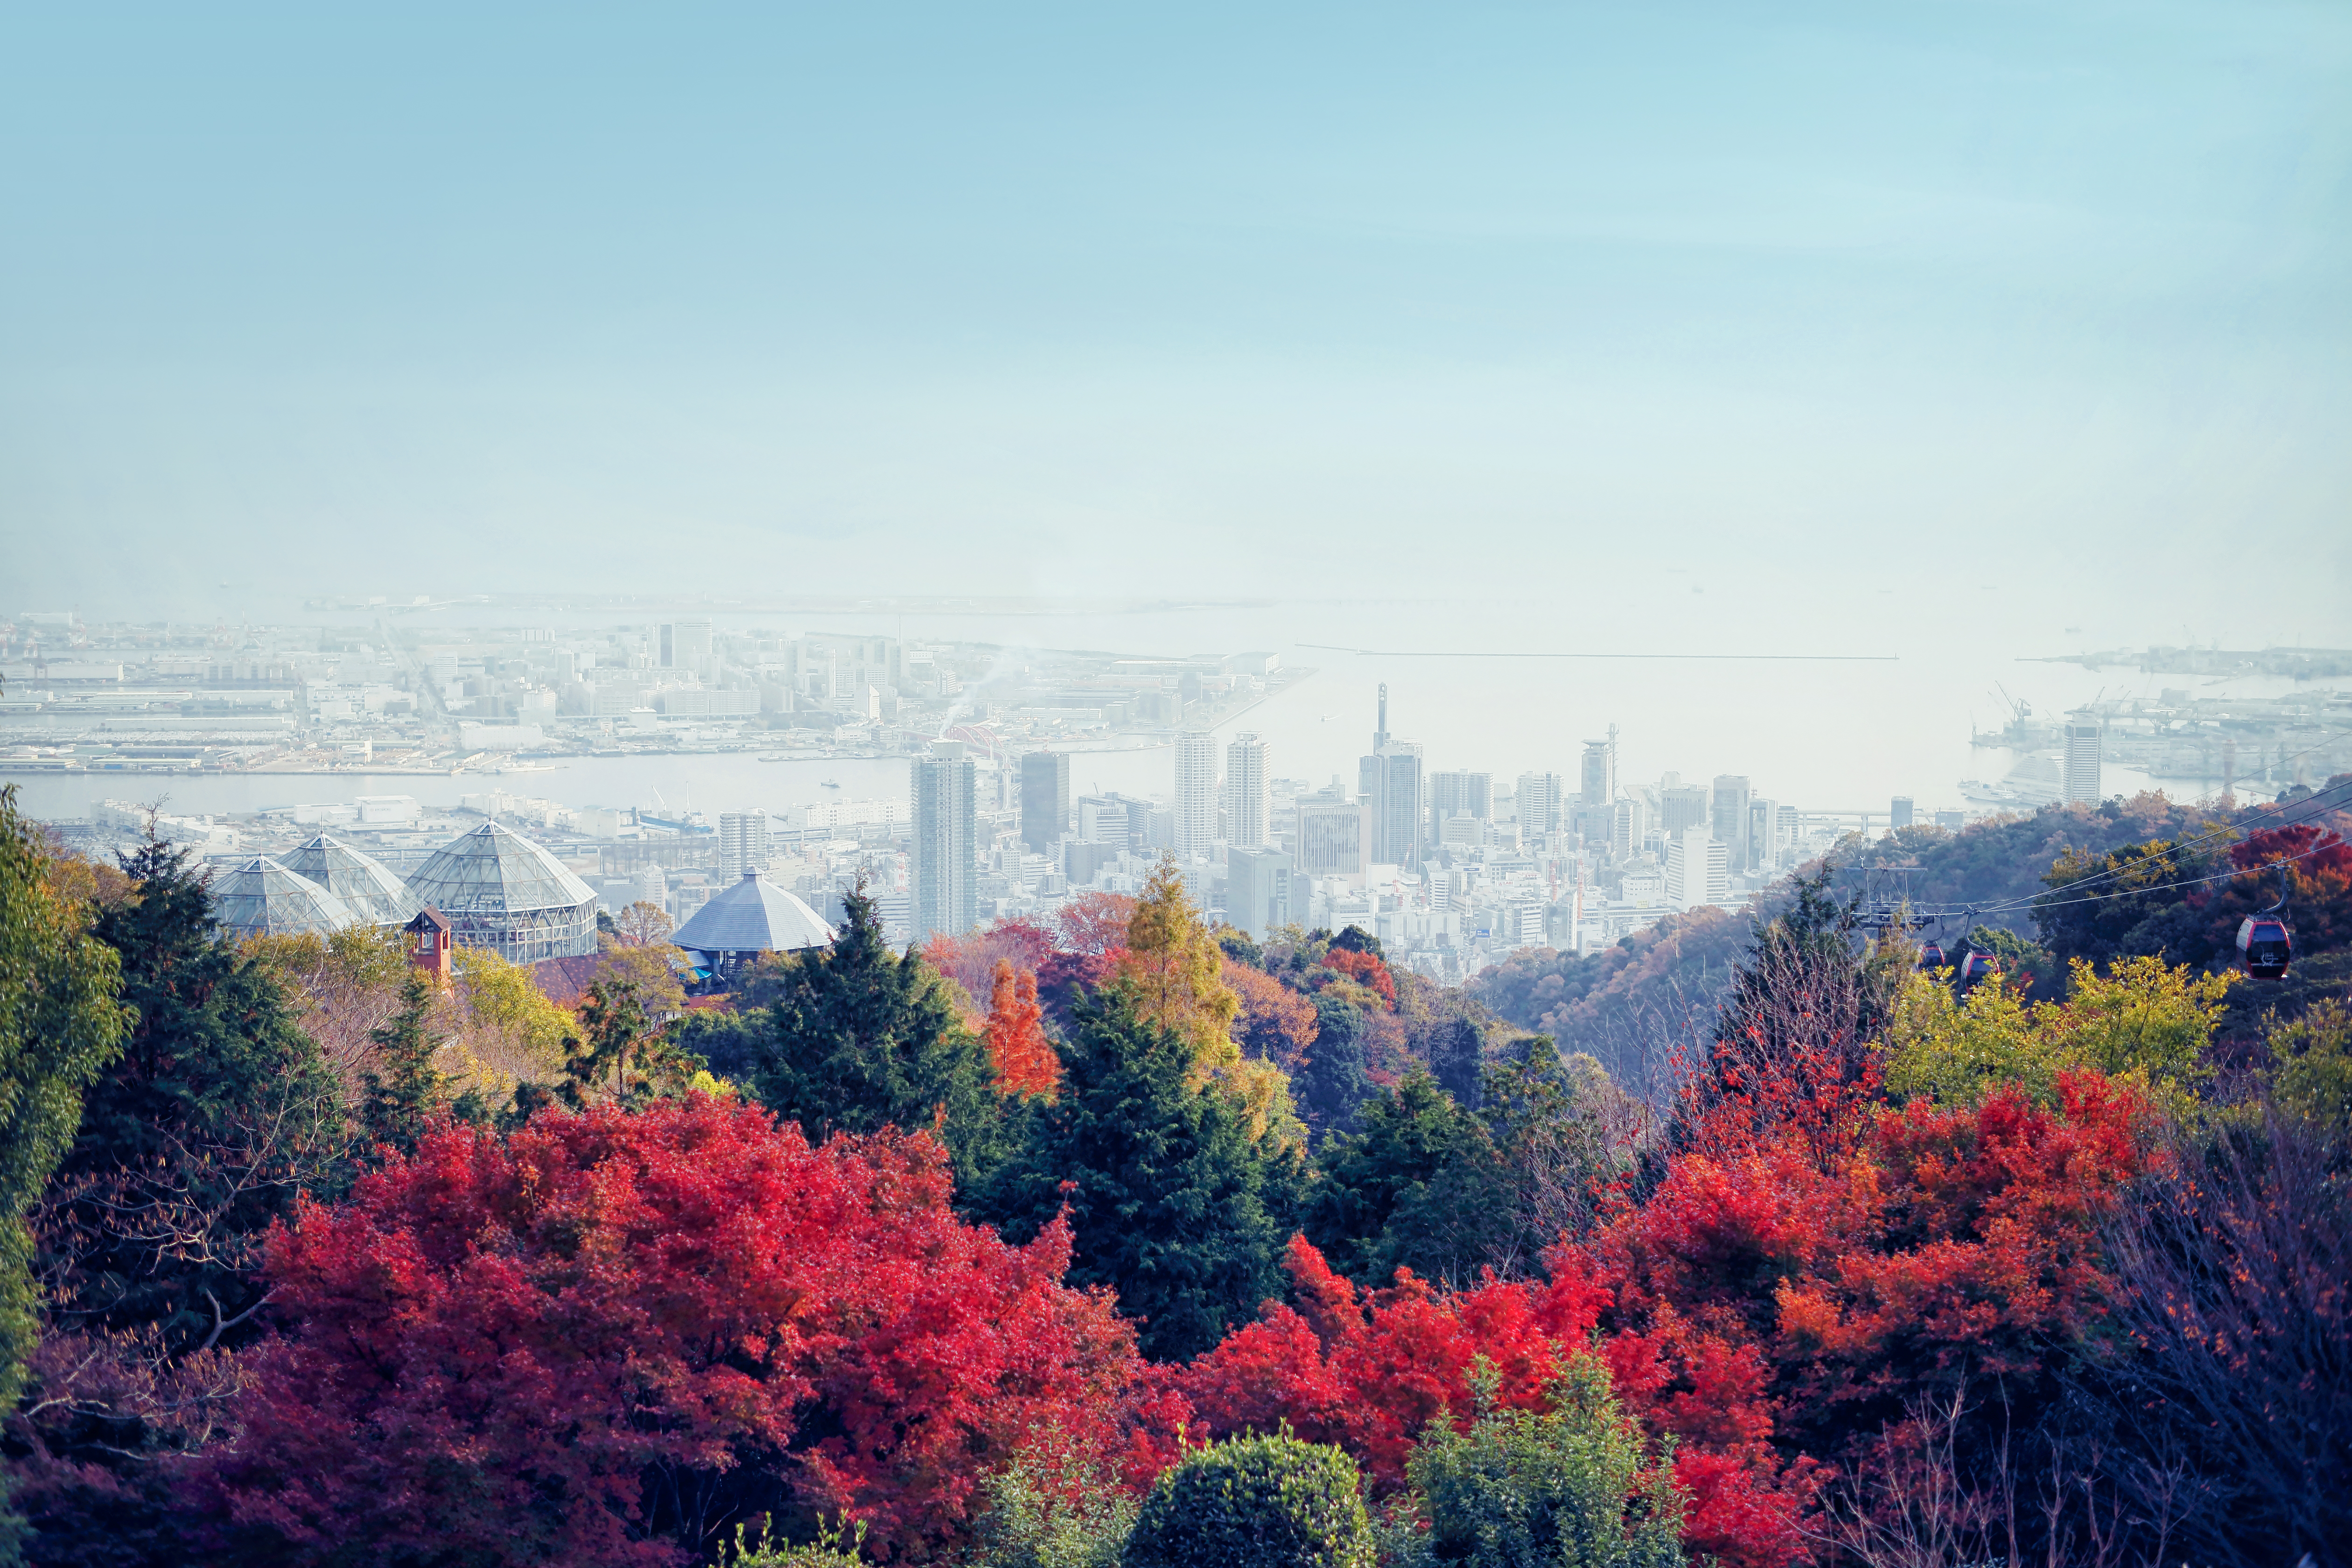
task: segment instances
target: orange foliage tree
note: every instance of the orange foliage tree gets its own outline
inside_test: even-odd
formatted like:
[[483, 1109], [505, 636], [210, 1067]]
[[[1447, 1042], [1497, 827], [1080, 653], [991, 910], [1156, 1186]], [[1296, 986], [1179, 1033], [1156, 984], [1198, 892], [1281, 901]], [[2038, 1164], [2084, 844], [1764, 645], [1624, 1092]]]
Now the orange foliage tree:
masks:
[[1316, 1041], [1319, 1021], [1311, 999], [1263, 972], [1226, 955], [1221, 971], [1223, 983], [1241, 1001], [1235, 1026], [1239, 1040], [1250, 1056], [1275, 1062], [1287, 1071], [1297, 1071]]
[[1008, 960], [999, 959], [995, 967], [984, 1037], [1002, 1088], [1005, 1092], [1027, 1095], [1050, 1095], [1059, 1077], [1059, 1061], [1044, 1030], [1035, 972], [1025, 969], [1016, 971]]

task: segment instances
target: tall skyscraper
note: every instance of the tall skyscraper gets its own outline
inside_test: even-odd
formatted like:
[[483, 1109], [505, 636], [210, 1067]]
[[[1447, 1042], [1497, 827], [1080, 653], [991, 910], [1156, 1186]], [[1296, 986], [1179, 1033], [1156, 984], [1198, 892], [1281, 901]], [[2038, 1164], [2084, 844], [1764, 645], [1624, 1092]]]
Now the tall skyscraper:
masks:
[[1580, 784], [1580, 805], [1586, 807], [1604, 807], [1613, 801], [1616, 792], [1614, 742], [1612, 739], [1585, 741], [1581, 763]]
[[1217, 801], [1216, 748], [1213, 736], [1207, 731], [1187, 731], [1177, 737], [1173, 805], [1174, 827], [1172, 848], [1181, 861], [1208, 856], [1215, 835]]
[[1392, 864], [1405, 870], [1419, 870], [1423, 860], [1425, 795], [1422, 749], [1416, 742], [1392, 741], [1388, 726], [1387, 689], [1384, 682], [1379, 687], [1379, 718], [1372, 754], [1361, 760], [1362, 795], [1370, 807], [1370, 841], [1365, 847], [1372, 864]]
[[1224, 787], [1228, 845], [1234, 848], [1262, 849], [1269, 841], [1269, 798], [1266, 768], [1267, 748], [1263, 737], [1254, 731], [1237, 734], [1227, 747]]
[[1433, 829], [1442, 826], [1444, 821], [1456, 816], [1469, 816], [1485, 823], [1492, 820], [1492, 775], [1488, 773], [1448, 770], [1429, 773], [1427, 786]]
[[771, 858], [768, 815], [763, 811], [755, 813], [729, 813], [720, 815], [719, 826], [719, 868], [722, 880], [739, 878], [746, 868], [768, 869]]
[[932, 742], [929, 755], [916, 758], [910, 769], [913, 815], [910, 916], [912, 940], [919, 945], [933, 935], [960, 935], [977, 923], [978, 857], [975, 791], [977, 768], [961, 742]]
[[1292, 918], [1289, 907], [1293, 874], [1291, 858], [1276, 850], [1230, 847], [1227, 855], [1226, 921], [1256, 940], [1264, 940], [1270, 931], [1290, 922]]
[[1053, 844], [1068, 835], [1070, 816], [1069, 758], [1066, 752], [1034, 751], [1023, 755], [1020, 767], [1022, 837], [1024, 844], [1034, 853], [1049, 854]]
[[1529, 843], [1534, 836], [1559, 831], [1563, 826], [1564, 788], [1560, 774], [1544, 773], [1520, 774], [1516, 784], [1516, 811], [1523, 847]]
[[1915, 806], [1914, 798], [1910, 796], [1894, 796], [1891, 803], [1890, 820], [1890, 828], [1904, 828], [1913, 825], [1915, 818]]
[[1715, 837], [1726, 846], [1730, 866], [1744, 871], [1748, 864], [1748, 818], [1751, 795], [1749, 780], [1744, 775], [1719, 775], [1713, 781], [1711, 825]]
[[2104, 798], [2102, 788], [2102, 726], [2089, 715], [2077, 715], [2064, 726], [2063, 795], [2067, 802], [2096, 802]]

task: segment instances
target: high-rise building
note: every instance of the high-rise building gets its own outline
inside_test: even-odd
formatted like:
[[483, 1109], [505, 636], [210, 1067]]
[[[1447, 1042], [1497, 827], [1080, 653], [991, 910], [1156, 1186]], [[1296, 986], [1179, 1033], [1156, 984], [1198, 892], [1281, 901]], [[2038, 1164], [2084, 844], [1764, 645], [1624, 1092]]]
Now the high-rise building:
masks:
[[1750, 801], [1748, 838], [1751, 868], [1769, 871], [1778, 868], [1784, 842], [1790, 838], [1793, 813], [1776, 801], [1768, 798]]
[[962, 742], [932, 742], [929, 754], [915, 759], [910, 769], [913, 815], [910, 905], [911, 937], [918, 945], [935, 935], [959, 936], [978, 922], [978, 872], [975, 763], [965, 754]]
[[1727, 894], [1727, 846], [1704, 826], [1690, 826], [1668, 836], [1665, 877], [1665, 900], [1675, 908], [1685, 909], [1723, 900]]
[[1615, 795], [1615, 747], [1612, 729], [1611, 739], [1585, 741], [1581, 762], [1580, 783], [1580, 804], [1588, 808], [1610, 805]]
[[1619, 861], [1623, 862], [1641, 851], [1647, 831], [1647, 803], [1637, 796], [1627, 796], [1615, 802], [1612, 807], [1612, 855]]
[[1536, 836], [1561, 830], [1564, 784], [1559, 774], [1544, 773], [1520, 774], [1516, 784], [1516, 813], [1523, 845], [1528, 843]]
[[700, 672], [710, 658], [713, 651], [713, 624], [708, 617], [661, 624], [658, 628], [657, 663], [659, 667]]
[[1707, 792], [1703, 786], [1670, 784], [1662, 788], [1659, 829], [1668, 837], [1688, 826], [1706, 825], [1708, 819], [1709, 804]]
[[1023, 754], [1020, 766], [1021, 806], [1021, 828], [1024, 844], [1034, 853], [1050, 854], [1052, 844], [1068, 835], [1070, 812], [1068, 753], [1040, 750]]
[[1426, 801], [1422, 749], [1417, 742], [1392, 741], [1388, 726], [1386, 685], [1379, 687], [1379, 717], [1372, 752], [1360, 763], [1361, 794], [1370, 809], [1370, 839], [1364, 847], [1372, 864], [1388, 864], [1416, 872], [1422, 865]]
[[1214, 736], [1204, 731], [1186, 731], [1177, 737], [1173, 808], [1174, 820], [1173, 848], [1181, 860], [1207, 857], [1215, 836], [1218, 789]]
[[1264, 940], [1271, 931], [1291, 921], [1290, 899], [1293, 873], [1291, 858], [1276, 850], [1232, 847], [1227, 851], [1226, 921], [1255, 940]]
[[2064, 732], [2063, 792], [2067, 802], [2095, 802], [2104, 798], [2102, 788], [2102, 728], [2095, 719], [2082, 714], [2066, 722]]
[[730, 883], [748, 869], [767, 870], [771, 858], [768, 815], [763, 811], [755, 813], [729, 813], [720, 815], [719, 826], [719, 868], [722, 880]]
[[1254, 731], [1237, 734], [1226, 748], [1225, 805], [1227, 829], [1225, 836], [1231, 847], [1261, 849], [1269, 843], [1269, 800], [1266, 767], [1267, 749], [1264, 738]]
[[1915, 805], [1913, 796], [1897, 796], [1892, 797], [1890, 814], [1890, 828], [1904, 828], [1913, 825], [1915, 818]]
[[1444, 823], [1454, 817], [1465, 816], [1485, 824], [1492, 821], [1492, 776], [1489, 773], [1449, 770], [1428, 774], [1427, 788], [1433, 835], [1441, 831]]
[[1116, 795], [1089, 795], [1080, 797], [1077, 803], [1077, 837], [1084, 842], [1125, 848], [1132, 842], [1129, 804]]
[[1713, 782], [1710, 819], [1714, 837], [1727, 847], [1729, 865], [1743, 871], [1748, 867], [1748, 819], [1751, 796], [1749, 780], [1744, 775], [1718, 775]]
[[1296, 869], [1308, 878], [1339, 876], [1360, 877], [1366, 868], [1365, 848], [1369, 832], [1369, 805], [1329, 798], [1302, 797], [1296, 805]]

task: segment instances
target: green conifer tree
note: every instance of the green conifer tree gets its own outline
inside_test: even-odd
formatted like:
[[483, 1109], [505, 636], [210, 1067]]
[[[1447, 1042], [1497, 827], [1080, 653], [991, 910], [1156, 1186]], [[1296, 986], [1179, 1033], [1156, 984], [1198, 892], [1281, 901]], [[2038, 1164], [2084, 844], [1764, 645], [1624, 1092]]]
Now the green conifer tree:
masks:
[[370, 1033], [376, 1050], [374, 1061], [363, 1077], [365, 1095], [361, 1110], [362, 1125], [373, 1142], [413, 1153], [423, 1136], [431, 1110], [442, 1098], [443, 1079], [431, 1066], [436, 1046], [427, 1030], [433, 993], [422, 972], [412, 971], [404, 986], [402, 1008], [386, 1026]]
[[1141, 1321], [1140, 1342], [1147, 1354], [1164, 1359], [1189, 1357], [1206, 1348], [1283, 1288], [1278, 1264], [1298, 1199], [1302, 1163], [1270, 1132], [1253, 1137], [1244, 1108], [1219, 1083], [1190, 1083], [1193, 1052], [1182, 1036], [1144, 1024], [1126, 987], [1112, 987], [1075, 1005], [1075, 1031], [1060, 1048], [1065, 1076], [1054, 1100], [1025, 1102], [1020, 1142], [998, 1173], [979, 1211], [1016, 1240], [1029, 1239], [1067, 1204], [1076, 1244], [1070, 1282], [1113, 1287], [1123, 1312]]
[[719, 1035], [710, 1026], [688, 1031], [683, 1039], [723, 1074], [740, 1077], [768, 1107], [818, 1141], [836, 1131], [866, 1133], [890, 1125], [908, 1131], [940, 1130], [952, 1157], [959, 1193], [972, 1193], [1003, 1152], [1007, 1111], [983, 1041], [964, 1025], [943, 981], [917, 952], [894, 953], [884, 940], [874, 901], [860, 889], [845, 896], [845, 920], [834, 945], [782, 959], [766, 979], [774, 1003]]
[[1318, 1158], [1318, 1173], [1305, 1211], [1305, 1232], [1336, 1270], [1368, 1287], [1388, 1286], [1400, 1266], [1429, 1279], [1473, 1278], [1493, 1238], [1485, 1235], [1501, 1206], [1490, 1200], [1504, 1176], [1496, 1149], [1479, 1120], [1458, 1105], [1426, 1071], [1415, 1070], [1391, 1089], [1382, 1089], [1361, 1109], [1359, 1131], [1329, 1139]]
[[210, 1342], [247, 1318], [262, 1293], [248, 1267], [252, 1245], [273, 1219], [290, 1214], [298, 1189], [323, 1190], [349, 1173], [347, 1125], [337, 1083], [311, 1041], [300, 1032], [278, 980], [214, 932], [206, 888], [182, 851], [155, 837], [120, 861], [136, 887], [98, 910], [91, 934], [120, 955], [123, 1000], [136, 1014], [122, 1049], [88, 1090], [78, 1133], [57, 1173], [63, 1195], [50, 1217], [48, 1271], [62, 1286], [53, 1310], [69, 1328], [157, 1328], [170, 1348]]

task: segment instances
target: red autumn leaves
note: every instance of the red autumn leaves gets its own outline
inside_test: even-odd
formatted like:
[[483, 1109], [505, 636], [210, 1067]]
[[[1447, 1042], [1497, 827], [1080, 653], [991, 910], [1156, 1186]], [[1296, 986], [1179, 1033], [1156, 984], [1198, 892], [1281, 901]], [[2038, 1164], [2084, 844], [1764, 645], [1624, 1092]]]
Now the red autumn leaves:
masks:
[[928, 1137], [837, 1138], [818, 1150], [756, 1108], [698, 1096], [637, 1112], [545, 1113], [508, 1140], [445, 1125], [332, 1210], [306, 1205], [297, 1226], [272, 1237], [268, 1271], [295, 1331], [256, 1357], [241, 1441], [198, 1479], [216, 1532], [267, 1524], [298, 1545], [362, 1547], [373, 1554], [607, 1563], [677, 1561], [677, 1547], [646, 1538], [647, 1472], [714, 1475], [764, 1463], [789, 1496], [870, 1521], [878, 1550], [918, 1550], [968, 1528], [978, 1477], [1040, 1424], [1110, 1447], [1113, 1415], [1137, 1366], [1132, 1334], [1105, 1299], [1063, 1286], [1068, 1237], [1057, 1226], [1021, 1249], [952, 1216], [945, 1157]]

